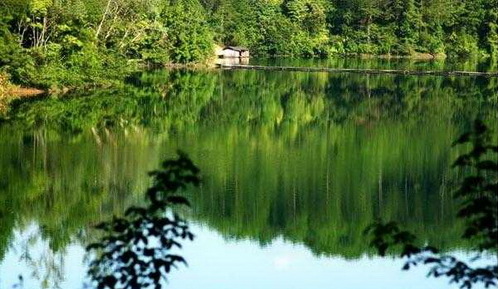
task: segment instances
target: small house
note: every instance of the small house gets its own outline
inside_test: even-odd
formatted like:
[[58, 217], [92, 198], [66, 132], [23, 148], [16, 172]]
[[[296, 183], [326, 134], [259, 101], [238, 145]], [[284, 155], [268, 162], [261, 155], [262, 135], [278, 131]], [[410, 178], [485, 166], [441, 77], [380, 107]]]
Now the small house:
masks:
[[248, 49], [244, 47], [236, 46], [225, 46], [225, 47], [219, 50], [218, 50], [217, 54], [219, 58], [249, 58], [250, 54]]

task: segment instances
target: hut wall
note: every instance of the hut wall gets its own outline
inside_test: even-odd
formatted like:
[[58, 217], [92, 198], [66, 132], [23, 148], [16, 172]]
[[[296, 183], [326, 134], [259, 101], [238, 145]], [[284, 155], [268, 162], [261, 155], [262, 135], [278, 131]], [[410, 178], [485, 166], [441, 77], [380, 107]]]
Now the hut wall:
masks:
[[223, 57], [226, 58], [239, 58], [240, 56], [240, 52], [229, 49], [225, 49], [224, 51], [223, 49]]

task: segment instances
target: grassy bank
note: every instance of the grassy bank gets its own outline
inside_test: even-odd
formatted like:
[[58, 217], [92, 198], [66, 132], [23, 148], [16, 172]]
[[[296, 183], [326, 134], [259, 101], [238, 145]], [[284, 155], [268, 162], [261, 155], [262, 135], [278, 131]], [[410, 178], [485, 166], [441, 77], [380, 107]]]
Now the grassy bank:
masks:
[[23, 98], [27, 98], [37, 96], [46, 93], [46, 91], [41, 89], [20, 87], [20, 86], [12, 84], [10, 80], [8, 75], [0, 72], [0, 116], [6, 113], [8, 106], [10, 102], [16, 99]]

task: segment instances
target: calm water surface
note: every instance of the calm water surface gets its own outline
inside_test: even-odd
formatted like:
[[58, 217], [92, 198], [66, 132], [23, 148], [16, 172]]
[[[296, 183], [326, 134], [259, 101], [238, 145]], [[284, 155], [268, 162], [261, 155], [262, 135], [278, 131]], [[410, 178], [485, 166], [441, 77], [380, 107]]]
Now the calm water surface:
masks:
[[[177, 149], [185, 150], [202, 170], [204, 182], [200, 190], [188, 194], [194, 206], [189, 214], [197, 238], [181, 251], [191, 265], [170, 275], [169, 288], [424, 288], [452, 288], [445, 279], [425, 279], [426, 267], [402, 273], [402, 259], [375, 257], [361, 232], [375, 219], [396, 220], [418, 233], [423, 240], [463, 257], [469, 254], [469, 245], [459, 239], [463, 226], [454, 217], [457, 205], [451, 195], [463, 173], [450, 168], [452, 162], [463, 150], [451, 148], [451, 142], [479, 116], [496, 124], [498, 103], [498, 80], [489, 78], [457, 78], [248, 71], [159, 71], [134, 75], [120, 89], [92, 92], [80, 92], [70, 97], [33, 100], [14, 104], [0, 130], [0, 288], [12, 288], [20, 274], [25, 278], [25, 288], [82, 288], [86, 269], [84, 246], [96, 238], [91, 226], [143, 201], [143, 192], [150, 183], [147, 172], [157, 167], [163, 159], [174, 156]], [[366, 67], [386, 64], [365, 62]]]

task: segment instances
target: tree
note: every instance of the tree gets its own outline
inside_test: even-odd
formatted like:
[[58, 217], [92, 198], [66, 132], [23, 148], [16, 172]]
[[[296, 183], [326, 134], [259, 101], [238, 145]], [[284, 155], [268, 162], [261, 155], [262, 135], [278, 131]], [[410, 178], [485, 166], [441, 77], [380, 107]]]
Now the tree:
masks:
[[198, 0], [172, 0], [165, 2], [165, 8], [161, 14], [161, 17], [164, 21], [168, 36], [168, 40], [170, 44], [170, 52], [171, 58], [174, 62], [183, 63], [199, 62], [208, 58], [213, 52], [213, 37], [211, 32], [208, 28], [204, 9]]

